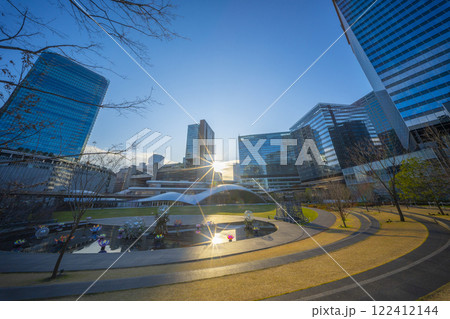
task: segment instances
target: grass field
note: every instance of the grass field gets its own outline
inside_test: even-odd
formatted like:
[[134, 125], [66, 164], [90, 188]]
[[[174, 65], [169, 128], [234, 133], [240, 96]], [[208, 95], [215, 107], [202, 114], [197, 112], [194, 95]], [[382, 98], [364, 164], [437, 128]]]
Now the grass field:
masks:
[[[223, 215], [243, 215], [246, 210], [249, 210], [253, 212], [255, 217], [272, 218], [275, 216], [276, 209], [275, 204], [257, 205], [247, 204], [249, 205], [233, 205], [203, 206], [199, 208], [199, 206], [175, 206], [170, 209], [170, 214], [183, 215], [192, 215], [201, 214], [201, 210], [206, 215], [220, 214]], [[100, 218], [123, 217], [145, 216], [155, 214], [157, 210], [157, 207], [146, 207], [142, 208], [105, 209], [88, 210], [83, 217], [84, 220], [88, 216], [94, 219]], [[72, 211], [61, 211], [53, 213], [53, 217], [60, 222], [72, 221]], [[310, 221], [314, 220], [317, 216], [317, 213], [311, 209], [304, 207], [303, 212]]]

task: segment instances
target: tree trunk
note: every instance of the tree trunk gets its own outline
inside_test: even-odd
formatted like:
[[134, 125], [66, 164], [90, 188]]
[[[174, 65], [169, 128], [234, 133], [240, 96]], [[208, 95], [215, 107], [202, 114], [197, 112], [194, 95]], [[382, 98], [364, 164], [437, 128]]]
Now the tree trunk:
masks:
[[400, 217], [400, 221], [403, 222], [405, 221], [404, 216], [401, 209], [397, 199], [395, 197], [394, 199], [395, 205], [397, 209], [398, 213]]
[[60, 252], [56, 263], [55, 265], [51, 276], [50, 279], [55, 279], [58, 273], [59, 267], [65, 252], [71, 239], [78, 226], [79, 222], [79, 220], [77, 220], [72, 227], [72, 229], [69, 235]]
[[341, 211], [339, 211], [342, 222], [343, 222], [344, 228], [348, 228], [347, 227], [345, 220], [345, 216], [343, 212]]
[[440, 212], [440, 214], [445, 215], [445, 214], [441, 206], [437, 201], [436, 204]]
[[400, 221], [403, 222], [405, 221], [404, 216], [400, 207], [398, 199], [396, 187], [395, 183], [395, 179], [392, 179], [393, 183], [392, 184], [392, 189], [390, 193], [393, 201], [395, 203], [395, 207], [397, 208], [398, 213], [400, 217]]

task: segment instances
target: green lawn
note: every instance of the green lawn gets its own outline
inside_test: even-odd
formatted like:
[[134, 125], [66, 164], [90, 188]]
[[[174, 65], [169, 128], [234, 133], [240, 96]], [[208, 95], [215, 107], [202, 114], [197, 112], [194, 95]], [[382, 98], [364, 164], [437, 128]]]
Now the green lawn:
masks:
[[[129, 217], [150, 215], [156, 212], [156, 207], [150, 208], [135, 208], [113, 209], [101, 209], [89, 210], [84, 214], [83, 219], [89, 216], [93, 218], [100, 218], [123, 217]], [[61, 211], [53, 213], [53, 218], [58, 220], [58, 222], [62, 222], [73, 221], [72, 212], [70, 211]]]
[[[217, 214], [228, 215], [242, 215], [247, 210], [252, 211], [255, 217], [274, 218], [276, 212], [275, 208], [275, 204], [257, 205], [248, 204], [246, 205], [234, 205], [212, 206], [205, 206], [201, 207], [204, 214], [209, 215]], [[143, 208], [134, 208], [112, 209], [102, 209], [88, 210], [85, 214], [83, 218], [84, 219], [89, 216], [94, 219], [99, 218], [124, 217], [128, 217], [152, 215], [157, 211], [157, 207], [147, 207]], [[197, 206], [175, 206], [170, 209], [170, 214], [183, 215], [190, 215], [201, 214], [200, 208]], [[53, 217], [60, 222], [72, 221], [72, 211], [61, 211], [53, 213]], [[303, 207], [303, 214], [312, 221], [317, 217], [317, 213], [311, 209]]]
[[318, 214], [317, 212], [309, 208], [303, 207], [302, 210], [305, 217], [309, 218], [309, 220], [310, 222], [317, 218]]

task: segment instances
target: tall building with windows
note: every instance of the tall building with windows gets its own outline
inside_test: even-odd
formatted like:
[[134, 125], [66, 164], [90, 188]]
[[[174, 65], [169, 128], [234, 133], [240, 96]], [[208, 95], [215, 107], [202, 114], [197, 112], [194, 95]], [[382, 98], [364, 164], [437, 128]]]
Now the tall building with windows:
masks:
[[367, 124], [362, 120], [353, 120], [335, 124], [333, 127], [329, 128], [329, 133], [334, 145], [336, 155], [339, 161], [339, 165], [341, 169], [356, 165], [356, 161], [352, 157], [352, 148], [359, 145], [374, 144], [367, 128]]
[[[188, 126], [186, 147], [186, 151], [184, 161], [185, 170], [187, 175], [204, 180], [211, 181], [215, 179], [216, 174], [214, 174], [212, 163], [214, 160], [214, 142], [215, 134], [209, 125], [205, 120], [200, 120], [199, 124], [193, 124]], [[190, 169], [191, 171], [187, 170], [186, 169]]]
[[[32, 196], [34, 192], [39, 193], [43, 192], [48, 193], [56, 192], [61, 193], [83, 189], [82, 190], [101, 193], [111, 193], [115, 182], [116, 174], [109, 169], [91, 164], [77, 162], [63, 158], [54, 158], [34, 153], [27, 153], [20, 151], [0, 149], [0, 192], [8, 193], [10, 192]], [[32, 201], [37, 198], [29, 198]]]
[[96, 73], [60, 55], [49, 52], [44, 52], [40, 56], [19, 86], [15, 89], [5, 104], [0, 110], [0, 147], [47, 155], [66, 156], [70, 159], [78, 159], [85, 147], [109, 84], [108, 80]]
[[413, 132], [430, 125], [438, 125], [449, 120], [450, 96], [448, 85], [450, 80], [449, 37], [450, 2], [445, 0], [430, 0], [426, 1], [406, 0], [376, 1], [370, 0], [332, 0], [344, 30], [352, 26], [345, 34], [361, 66], [380, 101], [380, 106], [399, 137], [403, 146], [408, 149], [414, 148], [405, 128]]
[[185, 159], [185, 163], [188, 167], [196, 165], [205, 165], [212, 160], [212, 156], [214, 155], [214, 148], [213, 141], [215, 136], [214, 132], [209, 125], [205, 120], [200, 120], [200, 124], [193, 124], [188, 126]]
[[[373, 92], [371, 92], [351, 105], [341, 104], [319, 103], [301, 118], [286, 132], [249, 135], [239, 137], [239, 161], [241, 182], [247, 185], [255, 184], [255, 180], [266, 189], [273, 191], [295, 189], [325, 184], [329, 181], [343, 180], [342, 170], [356, 165], [352, 156], [352, 148], [358, 145], [365, 145], [369, 144], [380, 145], [381, 139], [388, 139], [392, 133], [395, 138], [395, 132], [390, 124], [384, 122], [384, 114], [379, 109], [379, 102]], [[312, 140], [320, 158], [321, 163], [311, 155], [312, 149], [305, 148], [312, 160], [306, 160], [301, 163], [297, 162], [307, 140]], [[283, 139], [292, 140], [285, 145], [287, 159], [283, 164], [280, 144]], [[394, 147], [399, 148], [398, 153], [402, 152], [401, 143], [394, 139]], [[382, 113], [369, 115], [368, 108], [372, 111], [377, 110]], [[372, 122], [372, 118], [376, 121], [377, 125]]]
[[383, 110], [379, 99], [378, 99], [376, 94], [372, 91], [356, 101], [351, 105], [364, 108], [369, 118], [372, 123], [376, 133], [380, 141], [380, 143], [386, 147], [388, 147], [393, 154], [399, 154], [405, 151], [394, 127], [395, 124], [391, 123], [389, 118], [388, 118]]
[[287, 146], [287, 158], [286, 163], [282, 163], [281, 154], [280, 140], [285, 139], [292, 139], [290, 132], [276, 132], [278, 133], [259, 134], [239, 136], [238, 140], [239, 144], [239, 156], [240, 178], [242, 183], [255, 186], [259, 188], [255, 181], [261, 185], [265, 190], [280, 190], [290, 188], [294, 188], [301, 183], [295, 167], [296, 155], [298, 155], [296, 146]]
[[374, 143], [379, 145], [379, 140], [374, 127], [364, 107], [363, 106], [339, 104], [319, 103], [307, 113], [290, 128], [291, 133], [298, 141], [299, 151], [306, 139], [313, 139], [324, 165], [319, 165], [314, 161], [297, 166], [298, 173], [302, 182], [327, 178], [341, 174], [342, 169], [352, 165], [351, 152], [351, 148], [359, 144]]

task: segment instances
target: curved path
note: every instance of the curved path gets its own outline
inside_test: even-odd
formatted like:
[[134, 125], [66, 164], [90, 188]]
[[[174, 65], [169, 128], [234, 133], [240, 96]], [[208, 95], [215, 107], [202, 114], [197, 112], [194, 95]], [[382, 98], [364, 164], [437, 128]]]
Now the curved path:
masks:
[[[427, 227], [429, 235], [423, 244], [411, 252], [386, 264], [353, 276], [353, 278], [369, 292], [375, 300], [385, 301], [408, 300], [415, 300], [435, 290], [449, 282], [450, 278], [450, 257], [450, 233], [447, 225], [442, 226], [425, 218], [414, 216], [407, 216], [419, 221]], [[330, 283], [270, 298], [265, 300], [330, 300], [334, 301], [371, 300], [350, 278], [344, 278]]]
[[[278, 229], [273, 233], [265, 236], [216, 245], [205, 245], [183, 248], [178, 248], [150, 251], [134, 251], [128, 252], [114, 265], [113, 269], [156, 265], [194, 261], [234, 255], [273, 247], [304, 239], [309, 237], [295, 224], [261, 218], [256, 219], [274, 224]], [[0, 257], [2, 261], [0, 265], [0, 272], [51, 272], [59, 254], [51, 253], [21, 253], [0, 251]], [[64, 256], [60, 269], [67, 271], [94, 270], [102, 270], [108, 268], [122, 254], [118, 253], [98, 254], [68, 254]], [[207, 220], [217, 223], [225, 223], [243, 221], [244, 216], [214, 215], [208, 215], [204, 218], [200, 215], [171, 215], [175, 219], [183, 219], [184, 224], [192, 224], [203, 223]], [[314, 221], [306, 227], [308, 233], [314, 235], [332, 226], [336, 219], [334, 215], [323, 210]], [[94, 221], [116, 225], [121, 225], [130, 218], [113, 218]], [[146, 217], [146, 223], [150, 224], [154, 221], [154, 217]]]
[[[225, 266], [203, 269], [171, 273], [129, 278], [105, 280], [98, 281], [89, 291], [89, 293], [96, 293], [121, 290], [152, 287], [162, 285], [186, 282], [235, 274], [274, 267], [324, 254], [324, 250], [320, 247], [288, 255]], [[92, 282], [77, 282], [71, 283], [23, 287], [5, 288], [0, 288], [0, 299], [7, 300], [46, 299], [54, 297], [75, 295], [80, 295], [89, 287]], [[323, 246], [328, 253], [354, 244], [363, 240], [377, 232], [379, 228], [379, 224], [377, 220], [370, 216], [361, 214], [354, 214], [360, 221], [361, 225], [360, 229], [345, 238], [330, 244]], [[327, 212], [325, 211], [318, 210], [319, 216]], [[314, 228], [306, 230], [312, 235]], [[296, 226], [298, 232], [302, 231]]]

